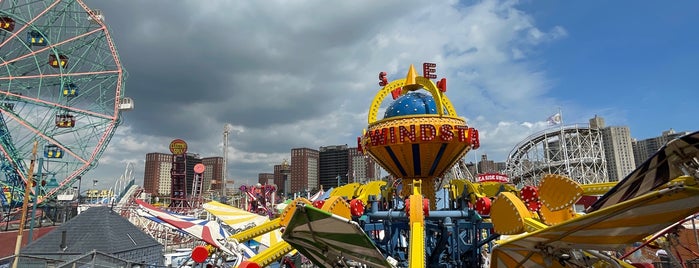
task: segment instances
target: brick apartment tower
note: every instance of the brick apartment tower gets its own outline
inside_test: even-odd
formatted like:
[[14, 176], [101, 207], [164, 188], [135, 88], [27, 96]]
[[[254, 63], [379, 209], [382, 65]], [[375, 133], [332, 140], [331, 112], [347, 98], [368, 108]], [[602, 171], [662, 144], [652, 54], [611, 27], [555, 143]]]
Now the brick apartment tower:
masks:
[[319, 179], [319, 152], [320, 151], [308, 148], [293, 148], [291, 151], [291, 175], [290, 192], [294, 193], [310, 191], [312, 193], [318, 192], [319, 187], [318, 183]]
[[205, 170], [203, 174], [203, 192], [207, 192], [220, 193], [223, 185], [223, 157], [207, 157], [200, 160], [205, 166]]
[[258, 183], [263, 184], [261, 185], [270, 184], [275, 184], [274, 181], [274, 173], [259, 173], [258, 176]]
[[163, 197], [167, 196], [169, 197], [171, 189], [171, 181], [170, 177], [172, 164], [172, 154], [158, 153], [148, 153], [146, 156], [144, 176], [144, 191], [154, 196]]

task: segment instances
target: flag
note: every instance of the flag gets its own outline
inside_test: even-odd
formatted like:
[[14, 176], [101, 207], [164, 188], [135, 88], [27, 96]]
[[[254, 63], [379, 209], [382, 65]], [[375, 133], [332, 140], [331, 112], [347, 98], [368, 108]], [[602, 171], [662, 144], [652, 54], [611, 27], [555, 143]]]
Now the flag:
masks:
[[560, 113], [556, 113], [548, 118], [547, 121], [549, 125], [554, 125], [561, 124], [561, 115]]

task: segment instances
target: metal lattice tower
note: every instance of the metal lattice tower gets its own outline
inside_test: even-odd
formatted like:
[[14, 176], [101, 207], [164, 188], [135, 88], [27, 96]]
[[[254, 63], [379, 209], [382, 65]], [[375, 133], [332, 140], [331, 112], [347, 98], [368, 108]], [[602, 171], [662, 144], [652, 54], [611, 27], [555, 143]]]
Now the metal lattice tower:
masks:
[[513, 182], [519, 186], [530, 185], [537, 185], [543, 174], [563, 174], [582, 184], [608, 182], [607, 169], [602, 140], [602, 135], [598, 129], [592, 129], [587, 125], [580, 125], [576, 124], [553, 129], [549, 129], [533, 134], [515, 146], [508, 156], [506, 172]]
[[232, 129], [232, 125], [228, 124], [224, 124], [223, 139], [223, 169], [221, 183], [221, 197], [225, 197], [226, 195], [226, 189], [228, 181], [227, 178], [228, 153], [228, 136]]

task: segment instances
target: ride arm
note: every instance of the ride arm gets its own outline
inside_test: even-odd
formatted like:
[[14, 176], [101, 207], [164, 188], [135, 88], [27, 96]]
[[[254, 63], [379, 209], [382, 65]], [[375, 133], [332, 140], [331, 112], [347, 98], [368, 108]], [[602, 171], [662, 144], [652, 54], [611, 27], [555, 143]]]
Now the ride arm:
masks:
[[585, 195], [602, 195], [606, 193], [618, 183], [619, 182], [606, 182], [604, 183], [582, 184], [581, 185], [583, 189]]
[[285, 241], [282, 241], [275, 244], [245, 261], [243, 261], [239, 267], [241, 268], [250, 267], [265, 267], [276, 261], [281, 258], [286, 254], [292, 251], [293, 247]]
[[280, 223], [281, 219], [278, 218], [273, 220], [243, 231], [237, 233], [230, 236], [233, 239], [240, 243], [244, 242], [261, 235], [272, 231], [276, 229], [281, 227]]

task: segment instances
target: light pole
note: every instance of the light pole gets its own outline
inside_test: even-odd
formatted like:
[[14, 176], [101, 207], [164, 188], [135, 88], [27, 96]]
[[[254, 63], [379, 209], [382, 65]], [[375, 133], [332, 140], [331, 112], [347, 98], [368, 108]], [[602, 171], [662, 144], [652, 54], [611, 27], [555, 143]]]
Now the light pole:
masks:
[[221, 198], [223, 199], [226, 195], [227, 172], [228, 146], [228, 136], [230, 132], [232, 129], [232, 125], [228, 124], [224, 124], [223, 139], [223, 167], [221, 183]]

